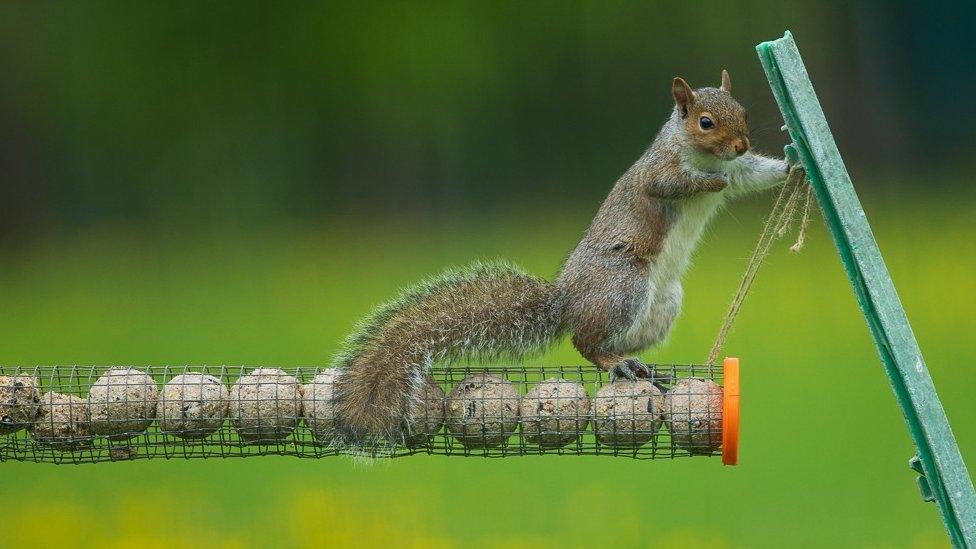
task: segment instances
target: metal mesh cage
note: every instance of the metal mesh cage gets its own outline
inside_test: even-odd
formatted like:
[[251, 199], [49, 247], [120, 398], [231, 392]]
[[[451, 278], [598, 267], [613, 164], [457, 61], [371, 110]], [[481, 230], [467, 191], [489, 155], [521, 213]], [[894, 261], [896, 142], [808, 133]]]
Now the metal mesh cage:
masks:
[[723, 371], [720, 365], [654, 365], [654, 380], [609, 381], [605, 373], [592, 367], [455, 366], [433, 368], [425, 384], [417, 384], [403, 427], [404, 436], [392, 446], [387, 440], [353, 451], [335, 443], [332, 387], [338, 371], [324, 368], [170, 367], [115, 368], [82, 366], [0, 367], [0, 461], [10, 460], [55, 463], [86, 463], [155, 458], [201, 458], [282, 455], [314, 458], [349, 453], [378, 457], [398, 457], [417, 454], [496, 457], [551, 454], [568, 455], [608, 455], [647, 459], [718, 455], [722, 440]]

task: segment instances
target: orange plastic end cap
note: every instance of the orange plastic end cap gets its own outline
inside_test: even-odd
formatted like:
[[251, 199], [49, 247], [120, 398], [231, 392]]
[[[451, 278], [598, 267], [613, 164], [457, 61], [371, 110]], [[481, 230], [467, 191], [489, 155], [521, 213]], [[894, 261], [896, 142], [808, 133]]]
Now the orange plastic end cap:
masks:
[[722, 461], [724, 465], [736, 465], [738, 460], [739, 430], [740, 413], [739, 404], [740, 395], [739, 372], [739, 358], [725, 358], [723, 365], [723, 378], [724, 382], [723, 395], [722, 434]]

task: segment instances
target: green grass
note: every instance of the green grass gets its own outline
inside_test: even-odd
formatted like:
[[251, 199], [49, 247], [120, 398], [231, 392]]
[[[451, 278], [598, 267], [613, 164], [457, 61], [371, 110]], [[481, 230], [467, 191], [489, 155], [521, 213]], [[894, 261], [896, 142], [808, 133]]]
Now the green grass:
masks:
[[[643, 462], [611, 457], [533, 457], [493, 460], [420, 456], [365, 466], [344, 458], [313, 460], [267, 457], [242, 460], [160, 461], [73, 466], [2, 463], [2, 546], [242, 546], [401, 545], [421, 547], [662, 546], [704, 547], [811, 546], [928, 547], [946, 545], [936, 507], [921, 501], [906, 462], [914, 452], [864, 323], [825, 229], [817, 224], [802, 255], [790, 256], [781, 244], [763, 271], [727, 344], [727, 353], [743, 359], [741, 466], [727, 469], [716, 458]], [[536, 215], [514, 212], [505, 218], [429, 221], [398, 219], [371, 226], [364, 219], [326, 220], [319, 228], [279, 227], [261, 234], [223, 233], [195, 239], [135, 237], [111, 228], [0, 252], [0, 362], [7, 364], [324, 364], [359, 316], [409, 283], [449, 265], [503, 256], [538, 274], [552, 275], [587, 222], [588, 213]], [[969, 222], [955, 212], [971, 210], [974, 202], [871, 201], [868, 212], [965, 456], [976, 460], [976, 381], [968, 362], [976, 349], [971, 329], [976, 308], [976, 256]], [[756, 204], [732, 208], [712, 227], [687, 281], [685, 311], [667, 345], [646, 355], [650, 361], [703, 361], [752, 246], [762, 213]], [[566, 342], [538, 363], [579, 363], [581, 359]]]

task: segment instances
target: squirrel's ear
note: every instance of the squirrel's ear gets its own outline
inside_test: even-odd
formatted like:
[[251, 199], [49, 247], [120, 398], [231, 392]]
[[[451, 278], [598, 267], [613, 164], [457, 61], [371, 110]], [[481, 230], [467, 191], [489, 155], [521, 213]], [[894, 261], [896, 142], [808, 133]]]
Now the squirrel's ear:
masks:
[[720, 90], [731, 93], [731, 83], [728, 71], [723, 68], [721, 78], [721, 83]]
[[675, 77], [673, 81], [672, 92], [676, 105], [682, 113], [682, 117], [686, 116], [694, 103], [695, 99], [693, 90], [683, 78], [679, 77]]

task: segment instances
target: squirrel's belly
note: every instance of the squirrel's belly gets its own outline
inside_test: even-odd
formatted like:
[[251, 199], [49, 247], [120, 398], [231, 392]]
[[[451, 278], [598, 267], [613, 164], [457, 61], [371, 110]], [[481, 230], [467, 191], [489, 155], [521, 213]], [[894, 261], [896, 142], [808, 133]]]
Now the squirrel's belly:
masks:
[[651, 264], [648, 273], [648, 279], [654, 286], [663, 287], [668, 281], [680, 279], [687, 267], [700, 239], [706, 225], [724, 202], [724, 193], [710, 193], [690, 199], [681, 204], [678, 216], [665, 237], [660, 253]]
[[621, 354], [634, 353], [653, 345], [665, 339], [680, 312], [683, 294], [682, 287], [680, 281], [674, 280], [658, 291], [648, 292], [649, 301], [644, 303], [631, 324], [617, 339], [614, 343], [615, 351]]
[[706, 225], [724, 201], [724, 193], [711, 193], [686, 201], [682, 206], [678, 217], [665, 238], [659, 255], [649, 264], [646, 282], [646, 294], [629, 327], [616, 339], [617, 352], [632, 353], [658, 343], [666, 337], [680, 311], [683, 294], [680, 279], [687, 267]]

